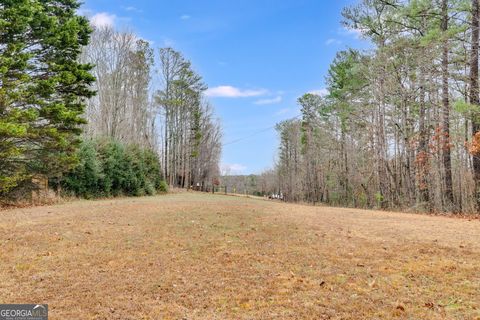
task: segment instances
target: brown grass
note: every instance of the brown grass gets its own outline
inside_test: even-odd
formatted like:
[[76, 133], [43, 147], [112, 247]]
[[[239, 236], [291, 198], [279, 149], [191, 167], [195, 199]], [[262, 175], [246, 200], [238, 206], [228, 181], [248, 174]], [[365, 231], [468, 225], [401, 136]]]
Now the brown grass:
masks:
[[480, 222], [437, 217], [347, 209], [311, 207], [235, 197], [190, 193], [177, 194], [149, 198], [74, 202], [56, 206], [0, 211], [0, 303], [49, 303], [50, 319], [418, 319], [480, 319]]

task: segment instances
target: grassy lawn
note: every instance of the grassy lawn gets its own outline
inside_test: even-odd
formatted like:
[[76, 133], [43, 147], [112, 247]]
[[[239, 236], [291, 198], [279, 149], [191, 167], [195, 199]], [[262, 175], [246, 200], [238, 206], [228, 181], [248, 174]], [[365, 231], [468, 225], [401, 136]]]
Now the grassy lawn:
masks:
[[56, 206], [0, 211], [0, 303], [49, 303], [50, 319], [418, 319], [480, 319], [480, 222], [406, 214], [295, 205], [246, 198], [194, 193], [181, 193], [147, 198], [75, 202]]

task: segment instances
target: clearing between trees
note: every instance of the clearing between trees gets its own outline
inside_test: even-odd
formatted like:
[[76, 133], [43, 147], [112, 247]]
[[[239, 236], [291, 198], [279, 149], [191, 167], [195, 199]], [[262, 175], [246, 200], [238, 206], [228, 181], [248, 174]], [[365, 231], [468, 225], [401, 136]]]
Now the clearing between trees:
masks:
[[74, 202], [55, 206], [1, 211], [0, 232], [0, 302], [49, 303], [50, 319], [380, 319], [391, 318], [420, 319], [480, 319], [480, 221], [349, 209], [305, 206], [237, 197], [185, 192], [154, 197]]

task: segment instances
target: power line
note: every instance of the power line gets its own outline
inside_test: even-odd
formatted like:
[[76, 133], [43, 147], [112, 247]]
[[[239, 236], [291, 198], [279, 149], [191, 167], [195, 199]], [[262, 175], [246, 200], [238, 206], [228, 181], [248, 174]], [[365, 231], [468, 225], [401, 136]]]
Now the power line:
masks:
[[[237, 143], [255, 136], [262, 133], [266, 132], [276, 127], [276, 125], [269, 127], [252, 133], [252, 134], [246, 136], [238, 139], [233, 140], [222, 145], [223, 147], [229, 145]], [[298, 115], [298, 116], [292, 118], [289, 120], [294, 120], [298, 118], [302, 117], [302, 115]]]
[[237, 143], [252, 137], [262, 133], [265, 132], [269, 131], [275, 127], [276, 126], [273, 126], [266, 128], [262, 130], [255, 132], [247, 136], [234, 140], [231, 141], [224, 144], [222, 145], [225, 146]]

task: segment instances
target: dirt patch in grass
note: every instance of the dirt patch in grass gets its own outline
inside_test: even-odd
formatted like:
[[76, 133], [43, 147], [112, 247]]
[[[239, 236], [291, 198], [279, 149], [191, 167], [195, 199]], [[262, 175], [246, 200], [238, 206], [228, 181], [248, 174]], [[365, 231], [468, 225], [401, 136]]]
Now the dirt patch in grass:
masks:
[[0, 303], [48, 303], [51, 319], [395, 319], [480, 319], [480, 221], [473, 221], [406, 214], [295, 205], [243, 198], [193, 193], [179, 193], [149, 198], [75, 202], [56, 206], [0, 211]]

